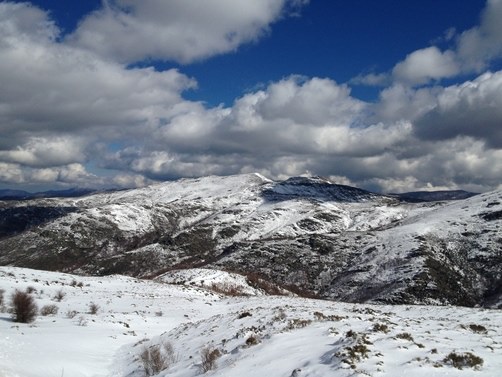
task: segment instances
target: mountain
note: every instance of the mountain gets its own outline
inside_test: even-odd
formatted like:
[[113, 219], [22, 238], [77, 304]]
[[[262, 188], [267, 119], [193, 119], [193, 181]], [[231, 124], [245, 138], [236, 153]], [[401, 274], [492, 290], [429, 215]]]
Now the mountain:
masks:
[[40, 198], [49, 198], [78, 197], [88, 195], [97, 192], [97, 190], [85, 188], [71, 188], [64, 190], [54, 190], [32, 193], [26, 191], [20, 190], [14, 190], [6, 189], [0, 190], [0, 200], [26, 200]]
[[43, 199], [0, 203], [0, 264], [93, 275], [124, 274], [139, 277], [154, 277], [173, 270], [202, 267], [254, 275], [301, 294], [329, 299], [355, 302], [502, 306], [502, 236], [501, 231], [502, 191], [491, 192], [452, 202], [432, 202], [410, 203], [397, 198], [337, 184], [320, 177], [298, 177], [275, 183], [257, 173], [236, 176], [187, 179], [159, 184], [140, 189], [95, 194], [79, 198]]
[[0, 191], [0, 200], [19, 200], [27, 198], [31, 195], [29, 192], [21, 190], [3, 189], [1, 190]]

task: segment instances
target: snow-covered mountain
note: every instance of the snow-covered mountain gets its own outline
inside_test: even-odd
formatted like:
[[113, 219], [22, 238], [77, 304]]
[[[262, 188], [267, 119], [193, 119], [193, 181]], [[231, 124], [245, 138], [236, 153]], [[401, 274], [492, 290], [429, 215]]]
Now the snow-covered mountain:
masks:
[[394, 197], [379, 195], [355, 188], [336, 184], [320, 177], [297, 177], [281, 182], [273, 182], [257, 173], [225, 177], [206, 177], [159, 184], [140, 189], [91, 195], [82, 198], [46, 199], [18, 202], [0, 202], [0, 264], [96, 275], [119, 273], [140, 277], [153, 277], [175, 269], [203, 267], [258, 275], [291, 290], [301, 288], [304, 292], [324, 298], [355, 302], [415, 303], [502, 306], [502, 191], [496, 191], [453, 202], [406, 203]]

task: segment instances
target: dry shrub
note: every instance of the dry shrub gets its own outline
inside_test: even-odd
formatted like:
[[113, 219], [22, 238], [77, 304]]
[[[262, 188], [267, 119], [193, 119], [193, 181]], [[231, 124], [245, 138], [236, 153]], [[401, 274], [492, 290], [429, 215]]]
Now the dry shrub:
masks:
[[209, 288], [211, 290], [216, 293], [225, 295], [226, 296], [245, 296], [248, 295], [244, 293], [244, 288], [234, 283], [224, 282], [219, 283], [213, 282]]
[[61, 302], [66, 295], [66, 293], [62, 290], [58, 290], [60, 291], [57, 291], [53, 298], [53, 300], [58, 301], [56, 302]]
[[70, 319], [73, 319], [78, 313], [77, 311], [73, 310], [68, 310], [66, 314], [66, 317]]
[[38, 308], [33, 297], [28, 293], [17, 290], [12, 295], [11, 300], [12, 312], [13, 318], [15, 322], [26, 323], [30, 323], [34, 321], [36, 317], [38, 312]]
[[52, 304], [50, 305], [46, 305], [41, 308], [40, 313], [42, 316], [55, 315], [57, 314], [59, 309], [56, 305]]
[[411, 334], [404, 332], [406, 333], [401, 333], [396, 335], [395, 338], [406, 340], [413, 342], [414, 342], [414, 340]]
[[483, 359], [469, 352], [461, 353], [463, 354], [459, 354], [452, 352], [444, 358], [443, 361], [445, 364], [449, 364], [458, 369], [462, 369], [465, 367], [470, 367], [475, 369], [479, 369], [483, 364]]
[[284, 291], [279, 287], [277, 285], [270, 282], [256, 273], [248, 273], [246, 276], [246, 280], [248, 284], [252, 287], [256, 289], [260, 289], [269, 295], [284, 295]]
[[218, 349], [211, 347], [206, 347], [202, 349], [201, 354], [201, 368], [203, 373], [216, 369], [216, 363], [217, 359], [221, 356], [221, 351]]
[[139, 356], [144, 368], [146, 376], [151, 376], [155, 375], [168, 368], [178, 360], [177, 356], [174, 351], [172, 344], [168, 342], [163, 342], [163, 343], [155, 345], [148, 347], [144, 346]]
[[260, 339], [255, 335], [250, 335], [246, 340], [246, 344], [248, 347], [256, 345], [260, 343]]
[[481, 325], [474, 324], [470, 324], [469, 327], [470, 330], [476, 333], [482, 334], [486, 334], [487, 332], [487, 328]]
[[4, 295], [5, 291], [2, 289], [0, 289], [0, 307], [3, 307], [4, 303]]
[[96, 314], [97, 314], [100, 308], [99, 305], [96, 304], [92, 302], [89, 305], [89, 314], [95, 315]]
[[390, 332], [388, 325], [379, 323], [376, 323], [373, 327], [373, 331], [376, 332], [382, 332], [386, 334]]
[[30, 294], [35, 293], [36, 293], [36, 288], [35, 288], [32, 286], [28, 286], [26, 289], [26, 293]]

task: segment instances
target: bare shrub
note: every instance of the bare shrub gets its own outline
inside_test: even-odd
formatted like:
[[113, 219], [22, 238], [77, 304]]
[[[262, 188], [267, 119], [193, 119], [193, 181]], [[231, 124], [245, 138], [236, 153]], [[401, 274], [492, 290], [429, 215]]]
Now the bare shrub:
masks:
[[53, 300], [58, 301], [56, 302], [61, 302], [66, 295], [66, 293], [62, 290], [58, 290], [60, 291], [57, 291], [53, 298]]
[[226, 296], [247, 296], [247, 295], [244, 291], [243, 287], [236, 284], [227, 282], [223, 282], [219, 283], [213, 282], [209, 287], [209, 289], [216, 293], [222, 294]]
[[395, 338], [406, 340], [413, 342], [414, 342], [414, 340], [411, 334], [404, 332], [406, 333], [401, 333], [396, 335]]
[[146, 376], [152, 376], [157, 374], [164, 370], [168, 369], [171, 365], [177, 361], [177, 357], [174, 351], [172, 344], [168, 342], [162, 342], [161, 344], [153, 345], [149, 347], [144, 346], [139, 356], [144, 368]]
[[87, 326], [88, 322], [84, 316], [80, 316], [78, 319], [78, 323], [77, 321], [78, 326], [84, 327]]
[[0, 308], [2, 308], [4, 304], [4, 295], [5, 291], [2, 289], [0, 289]]
[[476, 333], [482, 334], [486, 334], [487, 332], [487, 328], [481, 325], [474, 324], [470, 324], [469, 327], [470, 330]]
[[249, 285], [255, 289], [259, 289], [270, 295], [285, 295], [285, 292], [281, 288], [267, 280], [258, 274], [256, 273], [248, 273], [246, 276], [246, 280]]
[[100, 308], [96, 303], [91, 302], [89, 305], [89, 314], [96, 315], [98, 312]]
[[26, 293], [30, 294], [35, 293], [36, 293], [37, 289], [32, 286], [28, 286], [26, 289]]
[[260, 339], [255, 335], [250, 335], [246, 340], [246, 344], [248, 347], [256, 345], [260, 343]]
[[36, 317], [38, 312], [38, 308], [33, 297], [28, 293], [17, 290], [12, 295], [11, 300], [12, 314], [15, 322], [26, 323], [30, 323], [34, 321]]
[[373, 331], [376, 332], [382, 332], [386, 334], [390, 331], [388, 326], [385, 324], [378, 323], [373, 326]]
[[462, 369], [465, 367], [470, 367], [475, 369], [479, 369], [483, 364], [483, 359], [469, 352], [461, 353], [463, 354], [459, 354], [452, 352], [444, 358], [443, 362], [452, 366], [458, 369]]
[[77, 282], [74, 278], [70, 284], [71, 287], [81, 287], [79, 288], [83, 287], [83, 283], [81, 282]]
[[52, 304], [50, 305], [45, 305], [41, 308], [40, 313], [42, 316], [55, 315], [57, 314], [59, 309], [56, 305]]
[[203, 373], [205, 373], [216, 368], [216, 363], [217, 359], [221, 356], [221, 351], [218, 349], [211, 347], [206, 347], [202, 349], [201, 354], [201, 368]]
[[174, 348], [170, 342], [163, 342], [161, 343], [163, 350], [164, 354], [169, 365], [173, 364], [178, 361], [178, 355], [175, 353]]
[[308, 319], [303, 319], [293, 318], [295, 319], [290, 319], [286, 328], [286, 330], [292, 330], [297, 329], [304, 328], [308, 326], [312, 323], [312, 321]]
[[73, 319], [78, 313], [77, 311], [73, 310], [68, 310], [66, 314], [66, 317], [70, 319]]

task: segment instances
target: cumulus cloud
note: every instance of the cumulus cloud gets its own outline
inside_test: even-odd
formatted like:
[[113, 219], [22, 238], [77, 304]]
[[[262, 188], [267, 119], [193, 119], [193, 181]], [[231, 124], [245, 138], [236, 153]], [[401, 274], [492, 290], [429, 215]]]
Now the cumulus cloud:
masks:
[[404, 61], [397, 64], [394, 68], [392, 74], [397, 81], [413, 84], [423, 84], [432, 80], [436, 80], [444, 78], [448, 78], [456, 75], [460, 72], [460, 68], [456, 61], [455, 54], [451, 51], [442, 52], [436, 47], [430, 47], [415, 51], [407, 56]]
[[416, 122], [416, 132], [419, 137], [434, 140], [441, 140], [453, 138], [459, 135], [471, 136], [483, 140], [493, 148], [502, 148], [502, 71], [494, 73], [486, 73], [472, 81], [465, 82], [460, 85], [455, 85], [445, 88], [438, 96], [434, 108], [420, 116]]
[[502, 0], [488, 0], [485, 8], [482, 14], [481, 21], [479, 26], [466, 31], [461, 34], [458, 41], [457, 53], [459, 58], [463, 64], [465, 70], [472, 70], [479, 71], [485, 68], [488, 62], [493, 59], [502, 57]]
[[0, 151], [0, 159], [33, 167], [60, 165], [64, 165], [78, 161], [84, 161], [86, 158], [82, 148], [84, 144], [81, 138], [71, 137], [63, 137], [55, 136], [50, 138], [43, 138], [33, 137], [28, 140], [25, 145], [16, 147], [16, 149], [7, 151]]
[[502, 0], [487, 0], [486, 5], [482, 13], [479, 25], [458, 34], [456, 30], [452, 28], [446, 30], [444, 36], [439, 37], [435, 42], [450, 42], [451, 46], [448, 50], [441, 51], [436, 45], [416, 50], [410, 53], [401, 61], [397, 63], [389, 73], [381, 73], [361, 74], [348, 81], [352, 84], [373, 86], [384, 85], [391, 79], [394, 83], [414, 87], [458, 76], [464, 74], [480, 73], [489, 67], [490, 63], [502, 57]]
[[18, 164], [0, 162], [0, 182], [13, 183], [23, 183], [25, 180], [23, 172], [21, 168]]
[[70, 42], [96, 52], [105, 57], [127, 63], [151, 59], [169, 60], [184, 63], [192, 62], [219, 54], [236, 50], [240, 45], [257, 40], [269, 31], [270, 24], [277, 20], [291, 8], [296, 9], [309, 1], [305, 0], [206, 0], [202, 3], [196, 0], [144, 0], [140, 1], [128, 0], [108, 0], [103, 8], [91, 14], [82, 21], [75, 33], [68, 38]]
[[[250, 2], [210, 1], [213, 12], [207, 17], [222, 17], [222, 25], [197, 24], [193, 40], [210, 49], [185, 50], [187, 39], [161, 49], [153, 36], [150, 44], [143, 40], [148, 27], [155, 27], [166, 8], [170, 10], [169, 17], [183, 21], [191, 28], [192, 17], [201, 17], [192, 1], [145, 1], [117, 0], [83, 20], [75, 34], [62, 41], [57, 28], [46, 13], [25, 3], [0, 2], [0, 83], [0, 182], [12, 184], [30, 183], [90, 186], [142, 186], [155, 180], [216, 174], [223, 175], [258, 171], [269, 177], [279, 179], [308, 172], [336, 177], [337, 182], [387, 191], [405, 191], [411, 189], [457, 187], [483, 191], [498, 187], [502, 168], [500, 124], [502, 103], [502, 72], [486, 73], [473, 80], [445, 88], [437, 81], [464, 69], [457, 50], [443, 52], [435, 48], [427, 48], [411, 54], [394, 68], [394, 84], [382, 90], [375, 104], [352, 97], [350, 86], [328, 78], [289, 76], [239, 98], [232, 105], [209, 108], [202, 103], [185, 100], [182, 92], [196, 87], [196, 81], [175, 70], [158, 71], [153, 68], [129, 68], [120, 62], [151, 57], [190, 61], [231, 50], [258, 37], [283, 14], [288, 5], [305, 3], [300, 1], [263, 0]], [[249, 15], [237, 12], [235, 23], [227, 23], [223, 6], [235, 6], [254, 9]], [[94, 37], [103, 39], [103, 47], [110, 47], [110, 54], [101, 51]], [[485, 13], [490, 13], [499, 2], [491, 1]], [[127, 55], [129, 35], [135, 46]], [[121, 27], [131, 33], [116, 37]], [[486, 27], [480, 26], [477, 30], [486, 38]], [[109, 43], [118, 37], [115, 51]], [[415, 86], [434, 81], [436, 86]], [[489, 23], [486, 14], [481, 25]]]
[[[0, 68], [0, 81], [2, 85], [0, 92], [0, 131], [9, 137], [0, 141], [0, 157], [6, 160], [32, 166], [39, 166], [84, 161], [83, 150], [96, 139], [105, 140], [118, 140], [122, 137], [129, 138], [140, 135], [157, 126], [160, 119], [167, 119], [197, 104], [182, 100], [181, 91], [195, 86], [195, 81], [174, 70], [158, 72], [152, 68], [128, 69], [116, 63], [102, 60], [91, 53], [55, 42], [56, 31], [45, 13], [31, 6], [24, 4], [0, 3], [0, 30], [2, 34]], [[46, 33], [39, 33], [38, 27], [51, 29]]]

